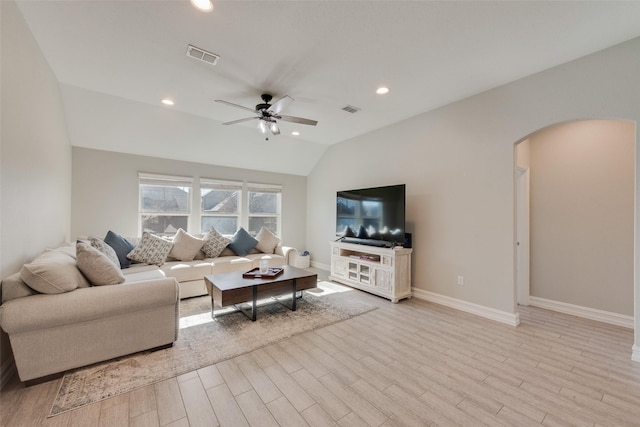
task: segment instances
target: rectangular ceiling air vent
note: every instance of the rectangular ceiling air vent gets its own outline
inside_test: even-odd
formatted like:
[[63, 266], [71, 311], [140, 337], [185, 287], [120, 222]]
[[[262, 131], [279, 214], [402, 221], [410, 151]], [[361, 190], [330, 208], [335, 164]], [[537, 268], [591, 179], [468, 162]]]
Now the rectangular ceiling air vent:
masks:
[[357, 112], [361, 110], [360, 108], [349, 105], [346, 106], [341, 109], [347, 112], [352, 113], [352, 114]]
[[186, 55], [194, 59], [202, 61], [210, 65], [216, 65], [216, 64], [220, 57], [219, 55], [209, 52], [197, 47], [188, 44]]

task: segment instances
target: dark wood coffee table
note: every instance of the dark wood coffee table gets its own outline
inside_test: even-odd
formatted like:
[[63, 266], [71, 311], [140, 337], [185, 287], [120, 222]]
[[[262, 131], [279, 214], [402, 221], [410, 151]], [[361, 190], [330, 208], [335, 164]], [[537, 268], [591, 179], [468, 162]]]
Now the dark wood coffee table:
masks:
[[[234, 306], [252, 320], [256, 321], [256, 306], [259, 299], [281, 296], [289, 293], [292, 295], [291, 306], [286, 306], [295, 312], [296, 308], [297, 291], [301, 297], [304, 290], [317, 287], [317, 274], [291, 266], [284, 266], [283, 274], [270, 278], [243, 278], [243, 272], [236, 272], [208, 275], [204, 277], [207, 290], [211, 298], [211, 316], [215, 319], [214, 306], [216, 302], [221, 307]], [[237, 305], [246, 302], [250, 302], [250, 315]]]

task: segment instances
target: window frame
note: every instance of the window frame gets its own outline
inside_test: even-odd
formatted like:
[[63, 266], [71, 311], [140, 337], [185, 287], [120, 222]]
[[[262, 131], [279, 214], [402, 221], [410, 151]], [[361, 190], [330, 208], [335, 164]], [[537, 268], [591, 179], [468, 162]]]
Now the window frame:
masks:
[[[206, 217], [228, 217], [232, 216], [237, 217], [237, 223], [239, 228], [243, 224], [242, 215], [244, 204], [244, 184], [242, 181], [238, 181], [204, 178], [199, 178], [199, 188], [200, 194], [199, 198], [198, 221], [202, 234], [208, 232], [209, 230], [202, 229], [202, 220]], [[206, 213], [203, 208], [202, 201], [203, 194], [202, 193], [203, 189], [224, 190], [234, 190], [238, 191], [237, 204], [237, 214], [223, 213]], [[220, 233], [226, 236], [230, 236], [234, 234]]]
[[[161, 216], [166, 217], [171, 216], [182, 217], [186, 217], [188, 230], [191, 225], [191, 216], [192, 208], [191, 208], [194, 186], [194, 177], [138, 172], [138, 235], [142, 235], [143, 230], [143, 216]], [[188, 199], [186, 205], [186, 212], [180, 212], [143, 210], [143, 186], [172, 187], [188, 189]], [[171, 233], [164, 233], [154, 232], [154, 234], [161, 235], [168, 235]]]
[[[246, 184], [246, 225], [245, 229], [251, 234], [253, 235], [249, 227], [251, 217], [273, 217], [277, 218], [277, 230], [271, 230], [277, 237], [281, 237], [282, 217], [282, 192], [283, 186], [279, 184], [269, 184], [250, 182]], [[273, 193], [278, 195], [277, 200], [276, 214], [267, 214], [263, 213], [257, 214], [253, 214], [249, 211], [250, 207], [250, 193]], [[259, 230], [254, 233], [258, 234]]]

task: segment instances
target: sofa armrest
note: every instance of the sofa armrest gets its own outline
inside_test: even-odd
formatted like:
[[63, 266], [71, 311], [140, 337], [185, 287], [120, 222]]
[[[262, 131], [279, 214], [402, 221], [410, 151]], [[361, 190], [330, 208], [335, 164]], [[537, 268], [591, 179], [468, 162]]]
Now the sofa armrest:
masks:
[[73, 291], [60, 294], [41, 294], [15, 299], [7, 302], [0, 306], [0, 325], [4, 331], [10, 334], [50, 328], [86, 321], [115, 316], [131, 312], [142, 311], [160, 306], [176, 304], [179, 300], [179, 289], [177, 281], [173, 278], [163, 278], [134, 282], [130, 282], [119, 285], [79, 288]]
[[298, 253], [297, 249], [292, 247], [284, 246], [280, 246], [280, 245], [276, 247], [275, 253], [284, 257], [287, 265], [291, 265], [291, 263], [293, 260], [293, 255]]

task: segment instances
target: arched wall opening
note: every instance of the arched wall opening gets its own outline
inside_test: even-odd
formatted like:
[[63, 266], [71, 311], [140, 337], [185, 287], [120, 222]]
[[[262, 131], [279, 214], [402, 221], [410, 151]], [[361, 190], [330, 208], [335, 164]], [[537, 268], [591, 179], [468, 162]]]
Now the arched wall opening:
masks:
[[516, 143], [514, 168], [516, 188], [515, 207], [516, 222], [515, 243], [515, 295], [517, 304], [528, 304], [610, 323], [634, 329], [634, 280], [635, 174], [636, 126], [634, 122], [623, 120], [582, 120], [551, 125], [534, 132]]

